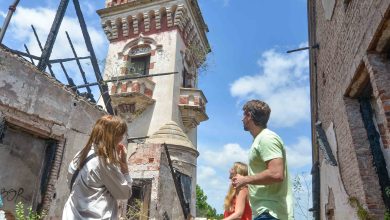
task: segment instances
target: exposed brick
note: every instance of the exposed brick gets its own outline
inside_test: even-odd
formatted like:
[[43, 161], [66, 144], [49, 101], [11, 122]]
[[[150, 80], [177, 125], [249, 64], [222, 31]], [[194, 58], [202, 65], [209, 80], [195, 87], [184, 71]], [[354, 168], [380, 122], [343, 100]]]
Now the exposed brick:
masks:
[[153, 62], [149, 64], [149, 69], [153, 69], [155, 64], [154, 62]]
[[117, 92], [117, 87], [114, 83], [111, 88], [111, 94], [116, 94]]
[[185, 96], [184, 95], [180, 96], [180, 98], [179, 103], [182, 104], [188, 104], [189, 102], [188, 96]]
[[127, 83], [122, 83], [121, 87], [121, 91], [122, 93], [127, 92]]
[[132, 82], [132, 92], [140, 92], [140, 84], [138, 82], [134, 82], [133, 84]]
[[151, 89], [145, 88], [144, 94], [149, 97], [152, 97], [153, 95], [153, 91]]

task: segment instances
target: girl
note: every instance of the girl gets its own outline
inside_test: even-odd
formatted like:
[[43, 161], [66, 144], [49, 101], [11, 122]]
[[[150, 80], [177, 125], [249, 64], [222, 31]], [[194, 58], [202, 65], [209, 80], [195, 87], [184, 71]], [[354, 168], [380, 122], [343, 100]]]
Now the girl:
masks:
[[[239, 189], [234, 188], [232, 184], [230, 184], [229, 190], [225, 198], [224, 206], [225, 210], [224, 215], [224, 220], [231, 220], [235, 219], [242, 220], [252, 220], [252, 212], [249, 203], [248, 193], [248, 189], [246, 186]], [[246, 164], [239, 162], [235, 162], [233, 167], [229, 170], [230, 174], [229, 178], [231, 179], [237, 174], [244, 176], [248, 176], [248, 169]]]
[[131, 195], [131, 188], [132, 180], [129, 174], [127, 163], [127, 156], [126, 147], [120, 143], [127, 133], [127, 125], [123, 120], [116, 116], [106, 115], [99, 119], [94, 126], [89, 139], [85, 146], [75, 157], [69, 166], [68, 181], [70, 184], [71, 193], [65, 205], [62, 218], [63, 220], [82, 219], [118, 219], [118, 211], [117, 200], [123, 200], [128, 199]]

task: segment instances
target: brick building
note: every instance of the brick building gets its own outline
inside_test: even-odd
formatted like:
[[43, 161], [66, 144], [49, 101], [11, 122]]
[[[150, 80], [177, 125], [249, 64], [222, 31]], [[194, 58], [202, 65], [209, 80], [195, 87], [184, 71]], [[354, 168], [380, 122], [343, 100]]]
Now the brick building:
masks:
[[[128, 161], [130, 171], [134, 181], [132, 198], [120, 203], [122, 215], [136, 212], [137, 219], [185, 219], [184, 215], [196, 216], [196, 176], [198, 151], [197, 150], [197, 127], [199, 123], [208, 119], [205, 108], [207, 101], [202, 91], [197, 88], [198, 70], [210, 50], [206, 34], [208, 30], [196, 0], [107, 0], [104, 8], [97, 11], [102, 20], [102, 26], [109, 42], [103, 78], [107, 81], [109, 98], [114, 113], [126, 119], [129, 129]], [[68, 165], [73, 157], [85, 144], [92, 126], [96, 120], [104, 114], [104, 97], [97, 104], [82, 95], [72, 87], [67, 86], [35, 66], [21, 56], [16, 51], [0, 45], [0, 189], [5, 203], [3, 209], [10, 213], [14, 213], [16, 203], [20, 201], [36, 210], [46, 210], [50, 219], [59, 219], [69, 193], [66, 180]], [[150, 76], [161, 73], [167, 74], [159, 76]]]
[[390, 162], [390, 42], [390, 0], [367, 0], [363, 1], [349, 0], [326, 0], [318, 1], [308, 0], [308, 11], [310, 56], [311, 100], [313, 140], [313, 213], [316, 219], [353, 219], [364, 218], [365, 213], [373, 219], [384, 219], [385, 211], [390, 208], [389, 182]]

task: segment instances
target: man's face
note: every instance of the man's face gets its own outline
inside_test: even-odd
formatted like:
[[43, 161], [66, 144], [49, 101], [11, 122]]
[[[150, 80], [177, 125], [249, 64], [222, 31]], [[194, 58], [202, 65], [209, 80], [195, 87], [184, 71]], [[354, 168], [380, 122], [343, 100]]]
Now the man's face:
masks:
[[249, 130], [249, 122], [251, 119], [249, 112], [244, 111], [243, 115], [243, 119], [242, 119], [244, 130], [247, 131]]

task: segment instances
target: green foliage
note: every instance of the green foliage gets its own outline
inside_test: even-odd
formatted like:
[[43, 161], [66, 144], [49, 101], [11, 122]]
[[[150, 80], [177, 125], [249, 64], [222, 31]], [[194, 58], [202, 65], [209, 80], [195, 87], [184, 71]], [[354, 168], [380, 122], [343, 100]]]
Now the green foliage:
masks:
[[207, 202], [207, 196], [204, 192], [199, 185], [196, 185], [196, 215], [200, 217], [205, 217], [209, 219], [222, 219], [223, 217], [223, 215], [221, 214], [217, 214], [216, 209], [210, 206]]
[[357, 209], [357, 213], [356, 213], [359, 219], [360, 220], [369, 220], [371, 219], [369, 215], [367, 210], [364, 209], [356, 197], [350, 197], [349, 200], [349, 204], [353, 206]]
[[390, 197], [390, 187], [389, 186], [385, 188], [385, 193], [387, 197]]
[[16, 220], [37, 220], [44, 219], [46, 215], [47, 215], [45, 211], [39, 213], [33, 210], [31, 206], [27, 208], [27, 214], [24, 205], [22, 202], [20, 202], [16, 204], [15, 213], [16, 211]]
[[188, 47], [188, 48], [190, 52], [190, 57], [191, 55], [198, 69], [199, 73], [205, 73], [209, 70], [211, 66], [210, 62], [211, 61], [206, 59], [209, 52], [211, 52], [211, 48], [210, 47], [206, 48], [201, 47], [198, 45], [194, 43], [191, 43]]
[[388, 210], [387, 210], [384, 215], [384, 220], [390, 220], [390, 211]]
[[[390, 210], [388, 209], [387, 209], [384, 215], [384, 220], [390, 220]], [[390, 197], [390, 188], [389, 186], [385, 188], [385, 193], [387, 197]]]

